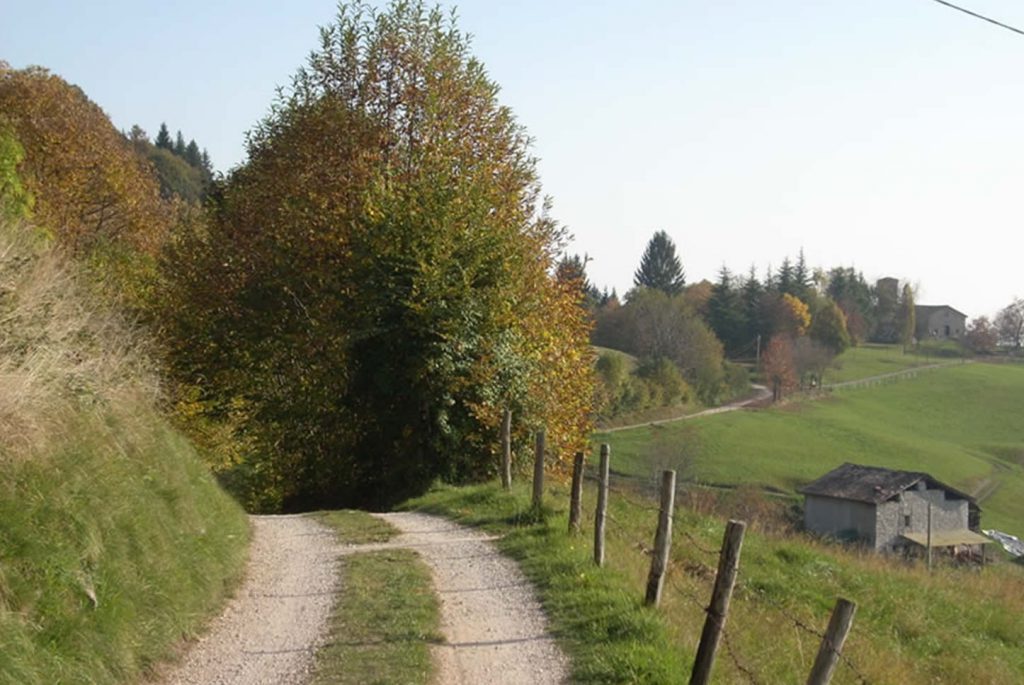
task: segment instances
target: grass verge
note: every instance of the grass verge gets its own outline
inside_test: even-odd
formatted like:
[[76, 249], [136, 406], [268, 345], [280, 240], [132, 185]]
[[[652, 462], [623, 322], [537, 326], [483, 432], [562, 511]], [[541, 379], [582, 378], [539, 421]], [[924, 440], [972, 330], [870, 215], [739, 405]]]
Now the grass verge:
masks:
[[[980, 570], [942, 565], [930, 574], [921, 566], [851, 548], [819, 542], [800, 534], [752, 523], [748, 529], [726, 632], [713, 672], [714, 683], [801, 683], [808, 675], [836, 597], [843, 596], [858, 603], [857, 617], [834, 683], [908, 684], [978, 682], [995, 683], [1024, 682], [1024, 575], [1016, 565], [1005, 563]], [[573, 659], [573, 683], [685, 683], [688, 679], [713, 581], [725, 520], [692, 508], [677, 507], [670, 568], [660, 608], [646, 610], [640, 603], [651, 558], [644, 551], [652, 543], [657, 514], [655, 503], [620, 490], [611, 494], [606, 568], [596, 569], [591, 562], [592, 519], [585, 519], [585, 536], [576, 539], [565, 532], [567, 491], [559, 485], [548, 490], [547, 522], [531, 523], [526, 489], [504, 494], [496, 484], [463, 488], [439, 487], [407, 504], [411, 508], [436, 513], [504, 535], [498, 546], [517, 561], [537, 588], [555, 635]], [[595, 492], [586, 490], [584, 511], [591, 510]]]
[[563, 510], [547, 510], [544, 520], [538, 521], [531, 511], [529, 496], [525, 488], [517, 486], [512, 493], [504, 493], [496, 484], [461, 488], [437, 487], [424, 496], [407, 502], [405, 508], [443, 515], [464, 524], [478, 526], [503, 536], [496, 543], [501, 551], [516, 560], [535, 588], [549, 618], [551, 631], [572, 660], [572, 683], [657, 683], [682, 682], [674, 675], [682, 672], [682, 653], [670, 643], [668, 626], [659, 613], [642, 607], [640, 591], [634, 591], [620, 570], [613, 568], [598, 568], [593, 566], [588, 538], [571, 538], [563, 528]]
[[[435, 672], [429, 645], [442, 641], [439, 630], [439, 603], [432, 587], [430, 570], [412, 550], [395, 549], [345, 555], [341, 560], [342, 588], [331, 619], [329, 640], [318, 652], [314, 683], [320, 685], [421, 685], [432, 682]], [[393, 526], [364, 512], [354, 511], [335, 511], [319, 513], [318, 518], [335, 529], [341, 542], [348, 544], [361, 544], [386, 541], [399, 532]]]

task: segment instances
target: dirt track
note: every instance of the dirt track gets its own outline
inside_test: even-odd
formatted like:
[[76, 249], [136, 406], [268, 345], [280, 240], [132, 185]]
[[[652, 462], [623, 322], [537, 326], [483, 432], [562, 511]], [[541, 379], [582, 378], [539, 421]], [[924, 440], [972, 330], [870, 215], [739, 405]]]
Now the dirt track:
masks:
[[310, 518], [299, 516], [253, 516], [253, 543], [245, 581], [222, 615], [213, 622], [208, 633], [190, 646], [179, 664], [154, 681], [162, 685], [302, 685], [310, 680], [316, 649], [323, 643], [338, 586], [338, 557], [381, 548], [408, 548], [416, 550], [431, 569], [442, 608], [442, 631], [447, 643], [434, 648], [439, 670], [437, 682], [446, 685], [554, 685], [567, 680], [568, 662], [546, 631], [546, 620], [530, 586], [514, 562], [499, 554], [486, 535], [439, 518], [415, 513], [380, 514], [403, 533], [391, 541], [380, 545], [339, 546], [330, 530]]

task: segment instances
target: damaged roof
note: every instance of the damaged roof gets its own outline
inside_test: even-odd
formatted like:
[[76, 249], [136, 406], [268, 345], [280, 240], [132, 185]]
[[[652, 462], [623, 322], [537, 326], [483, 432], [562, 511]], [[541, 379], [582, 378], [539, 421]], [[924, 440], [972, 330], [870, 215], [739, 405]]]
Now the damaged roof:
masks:
[[973, 498], [966, 494], [942, 483], [925, 473], [893, 470], [884, 468], [845, 463], [797, 491], [803, 494], [824, 496], [876, 504], [884, 502], [923, 481], [932, 489], [942, 489], [954, 497], [974, 502]]

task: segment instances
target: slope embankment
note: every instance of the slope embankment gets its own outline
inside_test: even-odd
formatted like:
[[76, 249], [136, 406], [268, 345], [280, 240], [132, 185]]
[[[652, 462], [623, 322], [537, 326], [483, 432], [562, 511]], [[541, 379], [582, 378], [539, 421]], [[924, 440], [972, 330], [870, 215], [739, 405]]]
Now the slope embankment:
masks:
[[74, 270], [56, 256], [32, 243], [30, 228], [0, 227], [0, 598], [0, 683], [25, 685], [65, 682], [115, 683], [136, 681], [157, 661], [169, 656], [183, 637], [194, 633], [232, 588], [244, 563], [248, 526], [242, 510], [219, 489], [186, 440], [174, 431], [154, 409], [159, 385], [139, 349], [143, 342], [119, 317], [97, 307]]

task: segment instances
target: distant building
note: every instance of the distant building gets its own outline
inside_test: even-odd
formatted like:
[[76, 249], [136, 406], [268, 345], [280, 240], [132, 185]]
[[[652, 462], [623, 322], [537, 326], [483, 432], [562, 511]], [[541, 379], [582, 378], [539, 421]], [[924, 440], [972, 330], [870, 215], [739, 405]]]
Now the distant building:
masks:
[[967, 315], [947, 305], [930, 306], [926, 305], [915, 305], [915, 336], [919, 341], [928, 340], [960, 340], [966, 332], [966, 323]]
[[929, 510], [930, 505], [932, 547], [954, 548], [984, 544], [990, 541], [976, 532], [980, 526], [980, 509], [972, 497], [940, 482], [925, 473], [901, 471], [846, 463], [799, 490], [805, 496], [804, 523], [808, 531], [845, 540], [863, 542], [878, 551], [907, 550], [927, 545]]

